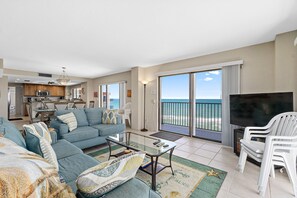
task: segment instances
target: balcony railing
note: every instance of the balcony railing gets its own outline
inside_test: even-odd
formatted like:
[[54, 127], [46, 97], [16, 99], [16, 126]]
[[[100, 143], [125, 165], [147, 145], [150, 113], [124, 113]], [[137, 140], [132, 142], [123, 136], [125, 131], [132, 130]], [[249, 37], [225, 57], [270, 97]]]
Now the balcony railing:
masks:
[[[202, 129], [214, 131], [221, 132], [221, 123], [222, 111], [222, 107], [221, 103], [206, 103], [196, 102], [196, 114], [195, 123], [197, 129]], [[189, 102], [161, 102], [161, 124], [167, 124], [188, 127], [190, 118], [189, 107]]]

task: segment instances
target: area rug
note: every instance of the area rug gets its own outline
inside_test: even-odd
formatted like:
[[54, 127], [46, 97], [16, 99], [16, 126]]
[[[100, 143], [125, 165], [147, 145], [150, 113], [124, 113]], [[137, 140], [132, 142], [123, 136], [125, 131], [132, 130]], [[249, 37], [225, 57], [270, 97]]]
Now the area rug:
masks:
[[[164, 198], [188, 198], [186, 197], [195, 198], [215, 198], [227, 174], [227, 172], [204, 165], [173, 155], [172, 160], [172, 165], [174, 172], [173, 176], [170, 168], [166, 168], [157, 175], [156, 186], [156, 191]], [[102, 149], [88, 153], [87, 154], [101, 161], [107, 161], [109, 154], [108, 148], [102, 148]], [[151, 176], [140, 170], [136, 173], [136, 177], [147, 183], [150, 187], [151, 183]], [[165, 164], [169, 164], [168, 154], [164, 154], [163, 156], [159, 158], [159, 162]], [[112, 153], [117, 153], [125, 149], [117, 145], [112, 147]]]
[[171, 141], [175, 141], [183, 137], [182, 135], [175, 134], [171, 132], [167, 132], [161, 131], [163, 132], [159, 132], [149, 135], [155, 137], [156, 137], [167, 140]]

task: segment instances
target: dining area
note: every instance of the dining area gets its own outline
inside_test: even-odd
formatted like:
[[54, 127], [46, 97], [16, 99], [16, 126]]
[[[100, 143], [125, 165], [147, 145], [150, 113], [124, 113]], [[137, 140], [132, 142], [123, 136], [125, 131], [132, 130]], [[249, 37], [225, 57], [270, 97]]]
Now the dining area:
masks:
[[[44, 122], [47, 124], [49, 124], [52, 118], [53, 120], [55, 112], [55, 111], [60, 110], [77, 109], [81, 109], [86, 108], [86, 102], [81, 100], [76, 101], [60, 100], [58, 101], [40, 101], [28, 102], [24, 105], [26, 105], [26, 110], [28, 114], [30, 123], [40, 122]], [[88, 106], [92, 106], [92, 101], [90, 101], [90, 105]]]

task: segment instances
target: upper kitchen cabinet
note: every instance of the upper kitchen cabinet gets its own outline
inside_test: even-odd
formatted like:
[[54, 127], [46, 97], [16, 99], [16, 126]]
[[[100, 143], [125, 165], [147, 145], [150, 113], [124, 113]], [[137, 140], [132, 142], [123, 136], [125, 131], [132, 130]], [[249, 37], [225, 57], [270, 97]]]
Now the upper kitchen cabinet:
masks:
[[47, 91], [50, 91], [50, 95], [53, 96], [65, 96], [65, 87], [63, 86], [48, 86], [51, 88]]
[[48, 85], [34, 84], [24, 84], [24, 96], [34, 96], [36, 95], [36, 91], [40, 90], [41, 91], [48, 91], [50, 92], [50, 96], [55, 97], [60, 97], [65, 96], [65, 87], [63, 86]]
[[24, 84], [24, 96], [35, 96], [37, 88], [37, 85], [33, 84]]
[[50, 91], [48, 87], [50, 87], [46, 85], [42, 85], [38, 84], [37, 86], [36, 84], [36, 90], [39, 91], [37, 90], [44, 91]]

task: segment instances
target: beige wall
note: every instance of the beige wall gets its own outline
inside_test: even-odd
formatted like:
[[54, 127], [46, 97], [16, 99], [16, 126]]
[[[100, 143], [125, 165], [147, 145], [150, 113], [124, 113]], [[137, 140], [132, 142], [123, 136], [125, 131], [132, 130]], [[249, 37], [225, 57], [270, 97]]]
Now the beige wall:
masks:
[[148, 109], [146, 117], [151, 118], [147, 121], [148, 129], [153, 130], [158, 130], [157, 120], [158, 112], [158, 78], [156, 74], [160, 72], [165, 72], [183, 69], [187, 68], [196, 67], [237, 60], [243, 60], [244, 62], [241, 72], [241, 93], [271, 92], [274, 91], [274, 63], [275, 59], [274, 48], [274, 42], [269, 42], [263, 44], [246, 47], [209, 55], [188, 59], [146, 68], [145, 69], [145, 79], [149, 81], [147, 96], [147, 109]]
[[287, 33], [281, 34], [276, 36], [275, 45], [275, 91], [294, 91], [294, 97], [295, 97], [294, 101], [295, 107], [294, 109], [297, 110], [297, 96], [296, 98], [297, 90], [297, 46], [292, 45], [297, 35], [297, 30]]
[[[4, 117], [7, 118], [8, 116], [8, 80], [7, 76], [2, 76], [2, 79], [0, 76], [0, 117]], [[3, 59], [0, 59], [0, 69], [3, 69]]]

